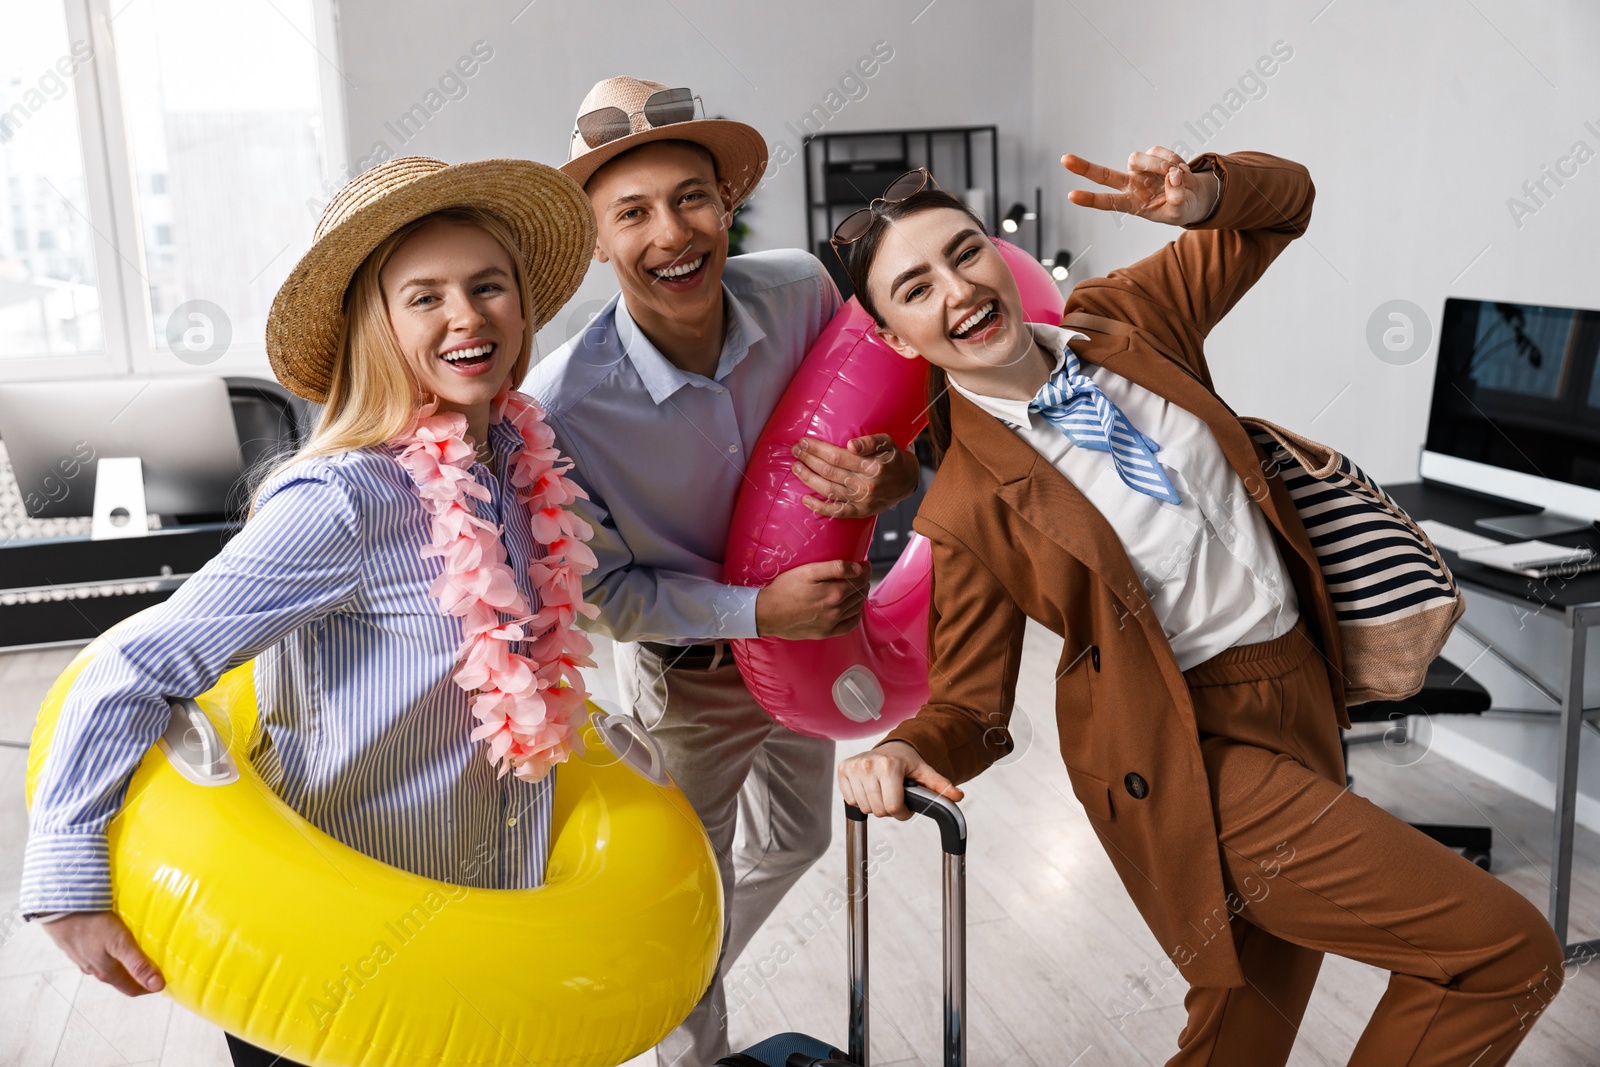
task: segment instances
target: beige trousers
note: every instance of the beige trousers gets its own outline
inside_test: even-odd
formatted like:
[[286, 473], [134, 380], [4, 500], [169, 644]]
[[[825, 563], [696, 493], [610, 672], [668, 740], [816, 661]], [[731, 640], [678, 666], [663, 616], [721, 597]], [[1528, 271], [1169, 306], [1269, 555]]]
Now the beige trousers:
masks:
[[701, 819], [717, 856], [725, 900], [723, 952], [712, 985], [684, 1022], [656, 1047], [658, 1067], [707, 1067], [729, 1051], [724, 977], [768, 916], [804, 872], [827, 851], [836, 814], [832, 789], [836, 742], [797, 734], [777, 724], [756, 704], [727, 651], [723, 662], [710, 669], [664, 668], [660, 657], [635, 643], [617, 643], [615, 660], [622, 704], [662, 745], [666, 768]]

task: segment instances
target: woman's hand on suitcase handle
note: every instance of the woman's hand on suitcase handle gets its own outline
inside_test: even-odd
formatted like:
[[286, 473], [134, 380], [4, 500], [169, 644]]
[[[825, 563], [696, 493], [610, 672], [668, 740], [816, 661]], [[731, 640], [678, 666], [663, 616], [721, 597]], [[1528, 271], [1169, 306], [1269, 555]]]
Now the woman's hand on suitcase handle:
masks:
[[912, 818], [914, 813], [906, 806], [904, 798], [904, 781], [909, 778], [953, 801], [963, 800], [963, 792], [926, 762], [912, 745], [900, 741], [887, 741], [874, 748], [843, 761], [838, 768], [838, 779], [844, 800], [870, 815], [889, 816], [902, 821]]
[[164, 989], [164, 979], [155, 965], [141, 950], [121, 918], [112, 911], [74, 913], [44, 924], [44, 930], [81, 971], [132, 997]]

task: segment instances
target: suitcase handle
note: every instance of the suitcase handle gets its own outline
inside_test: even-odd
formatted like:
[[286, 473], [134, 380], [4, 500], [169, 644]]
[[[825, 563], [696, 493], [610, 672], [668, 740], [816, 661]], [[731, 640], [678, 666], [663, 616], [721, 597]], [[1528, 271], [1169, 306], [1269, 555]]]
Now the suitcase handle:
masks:
[[967, 843], [967, 827], [963, 813], [956, 803], [926, 787], [907, 782], [904, 790], [905, 802], [912, 812], [932, 818], [939, 827], [942, 847], [945, 853], [952, 855], [965, 855]]
[[[954, 802], [908, 779], [904, 784], [906, 806], [915, 813], [929, 817], [938, 824], [943, 852], [943, 900], [944, 1067], [963, 1067], [966, 1056], [966, 940], [965, 861], [967, 830], [964, 814]], [[847, 893], [849, 900], [849, 1008], [848, 1039], [850, 1060], [861, 1067], [869, 1067], [868, 986], [868, 940], [866, 814], [847, 802]]]

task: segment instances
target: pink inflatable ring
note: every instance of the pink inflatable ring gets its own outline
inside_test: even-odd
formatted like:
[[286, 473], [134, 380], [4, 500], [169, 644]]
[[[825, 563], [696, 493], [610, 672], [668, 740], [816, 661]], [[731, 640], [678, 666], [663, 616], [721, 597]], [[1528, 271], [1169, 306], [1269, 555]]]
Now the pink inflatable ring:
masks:
[[[821, 331], [759, 437], [733, 515], [724, 567], [725, 582], [762, 587], [790, 567], [826, 560], [865, 561], [876, 520], [826, 518], [810, 510], [802, 501], [812, 491], [792, 472], [791, 446], [804, 435], [841, 445], [863, 434], [887, 433], [904, 449], [926, 423], [927, 363], [899, 356], [877, 337], [873, 320], [853, 297]], [[815, 641], [767, 637], [734, 641], [734, 654], [744, 680], [759, 704], [785, 727], [810, 736], [845, 739], [881, 734], [917, 712], [928, 696], [927, 634], [931, 576], [929, 545], [924, 538], [914, 534], [894, 567], [870, 595], [857, 628], [837, 637]], [[994, 241], [1018, 283], [1025, 318], [1032, 322], [1060, 323], [1065, 301], [1049, 274], [1035, 258], [1003, 240]]]

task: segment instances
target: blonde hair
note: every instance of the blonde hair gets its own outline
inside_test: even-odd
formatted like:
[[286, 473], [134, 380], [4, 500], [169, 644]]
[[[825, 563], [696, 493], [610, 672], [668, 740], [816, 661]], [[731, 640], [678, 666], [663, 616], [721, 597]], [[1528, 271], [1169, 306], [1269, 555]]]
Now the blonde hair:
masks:
[[398, 247], [421, 228], [440, 220], [475, 225], [489, 234], [505, 249], [513, 264], [524, 324], [522, 347], [507, 376], [515, 386], [528, 372], [536, 327], [528, 318], [534, 304], [530, 279], [523, 267], [523, 258], [512, 231], [497, 217], [477, 207], [459, 206], [434, 211], [399, 228], [372, 251], [356, 271], [346, 291], [341, 336], [332, 371], [330, 388], [320, 418], [302, 447], [275, 463], [263, 463], [250, 495], [249, 517], [253, 517], [262, 488], [279, 475], [304, 460], [384, 444], [409, 430], [425, 397], [412, 369], [401, 350], [388, 316], [380, 281], [381, 272]]

